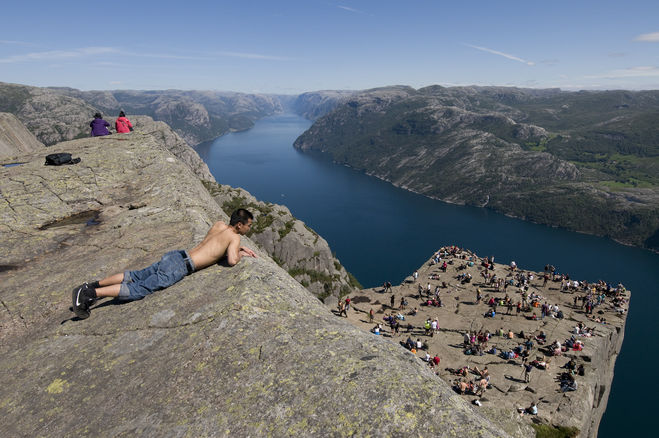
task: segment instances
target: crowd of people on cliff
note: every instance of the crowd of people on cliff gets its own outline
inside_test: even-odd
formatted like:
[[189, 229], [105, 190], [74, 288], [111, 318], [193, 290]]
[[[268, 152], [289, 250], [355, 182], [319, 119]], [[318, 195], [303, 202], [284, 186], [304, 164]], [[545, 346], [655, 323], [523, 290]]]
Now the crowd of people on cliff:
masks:
[[[100, 112], [94, 114], [94, 118], [89, 125], [91, 129], [90, 135], [93, 137], [110, 135], [111, 133], [109, 129], [110, 123], [105, 120]], [[133, 125], [127, 117], [124, 111], [120, 111], [119, 115], [115, 121], [115, 131], [118, 133], [128, 133], [133, 131]]]
[[[439, 269], [429, 273], [427, 280], [419, 280], [419, 272], [415, 271], [408, 282], [416, 283], [417, 296], [418, 306], [443, 308], [442, 296], [457, 295], [459, 287], [474, 280], [468, 269], [479, 264], [479, 281], [476, 285], [475, 305], [487, 305], [484, 317], [493, 318], [499, 314], [536, 320], [565, 318], [564, 308], [571, 305], [555, 303], [542, 292], [551, 281], [563, 293], [574, 294], [573, 309], [584, 312], [594, 322], [607, 323], [599, 306], [610, 304], [617, 309], [624, 309], [628, 302], [625, 288], [620, 284], [615, 287], [603, 281], [593, 283], [571, 280], [568, 274], [559, 274], [553, 265], [545, 265], [544, 276], [521, 270], [514, 261], [507, 265], [505, 274], [501, 276], [501, 270], [494, 271], [494, 257], [480, 258], [475, 254], [453, 246], [442, 248], [433, 255], [429, 264]], [[516, 332], [502, 327], [492, 333], [488, 330], [470, 330], [463, 333], [463, 354], [477, 356], [492, 355], [501, 359], [503, 364], [521, 366], [520, 382], [530, 382], [533, 370], [548, 371], [554, 357], [583, 351], [585, 339], [592, 336], [598, 328], [579, 321], [574, 325], [567, 339], [548, 339], [547, 333], [540, 329], [532, 333]], [[397, 300], [390, 282], [385, 282], [379, 293], [391, 293], [389, 300], [390, 311], [384, 314], [381, 321], [376, 322], [373, 307], [369, 312], [369, 322], [376, 323], [370, 331], [376, 335], [383, 335], [385, 328], [393, 338], [405, 331], [408, 339], [399, 342], [402, 346], [425, 362], [439, 375], [440, 354], [429, 352], [429, 342], [422, 341], [422, 336], [431, 337], [440, 332], [439, 318], [432, 316], [416, 327], [409, 322], [409, 317], [418, 315], [418, 307], [409, 308], [408, 297], [402, 296]], [[456, 392], [481, 397], [491, 385], [488, 369], [479, 370], [477, 366], [464, 366], [458, 369], [445, 368], [456, 377], [452, 385]], [[584, 363], [578, 365], [572, 358], [556, 376], [557, 390], [563, 392], [576, 391], [578, 387], [577, 377], [585, 375]], [[454, 269], [456, 282], [447, 283], [441, 279], [451, 265]], [[537, 405], [534, 401], [528, 408], [518, 408], [520, 414], [537, 414]]]

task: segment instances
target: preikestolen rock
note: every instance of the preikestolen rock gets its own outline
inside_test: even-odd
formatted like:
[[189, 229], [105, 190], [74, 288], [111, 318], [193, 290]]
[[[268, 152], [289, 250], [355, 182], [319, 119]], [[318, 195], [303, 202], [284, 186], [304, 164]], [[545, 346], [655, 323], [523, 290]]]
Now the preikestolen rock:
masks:
[[[489, 384], [486, 394], [492, 401], [478, 409], [509, 434], [521, 438], [536, 435], [531, 425], [535, 422], [574, 428], [583, 437], [597, 437], [600, 419], [605, 411], [616, 359], [622, 346], [627, 312], [619, 313], [620, 306], [626, 309], [629, 303], [614, 305], [611, 297], [599, 306], [606, 324], [587, 314], [573, 302], [582, 293], [561, 291], [561, 277], [545, 283], [541, 272], [526, 271], [520, 266], [513, 273], [506, 263], [487, 267], [489, 274], [508, 280], [521, 271], [530, 279], [529, 290], [537, 300], [537, 307], [532, 306], [518, 313], [504, 305], [496, 306], [496, 318], [486, 317], [491, 307], [489, 298], [503, 300], [506, 293], [514, 302], [522, 298], [522, 288], [509, 288], [505, 291], [497, 291], [495, 286], [483, 281], [482, 258], [467, 249], [458, 249], [455, 255], [442, 255], [447, 264], [446, 270], [430, 259], [417, 269], [422, 287], [438, 288], [437, 293], [442, 302], [441, 306], [427, 305], [427, 298], [419, 295], [418, 284], [407, 282], [392, 288], [390, 293], [383, 294], [382, 288], [364, 289], [352, 296], [352, 302], [364, 312], [374, 311], [377, 319], [400, 312], [405, 319], [402, 323], [402, 338], [422, 339], [431, 355], [438, 354], [442, 360], [438, 375], [450, 384], [455, 384], [457, 377], [455, 371], [467, 366], [472, 370], [466, 380], [479, 383], [479, 371], [488, 368]], [[578, 389], [563, 398], [558, 377], [567, 370], [567, 364], [572, 359], [585, 370], [583, 374], [577, 373]], [[468, 354], [464, 344], [466, 332], [491, 333], [484, 354]], [[573, 336], [583, 343], [583, 349], [569, 350], [556, 357], [549, 346], [555, 340], [563, 341]], [[523, 358], [507, 359], [500, 353], [520, 348], [529, 350], [528, 362], [538, 361], [526, 377]], [[348, 320], [368, 332], [374, 326], [360, 312], [348, 313]], [[542, 302], [559, 306], [564, 318], [539, 315]], [[534, 402], [540, 402], [538, 415], [520, 417], [518, 409]], [[427, 337], [423, 328], [427, 318], [438, 320], [438, 332]], [[404, 298], [408, 301], [406, 309], [391, 309], [387, 303], [392, 295], [396, 304]], [[588, 334], [583, 336], [575, 334], [578, 323], [587, 328]], [[544, 330], [548, 342], [543, 343], [536, 337]], [[632, 293], [626, 289], [622, 294], [627, 301]], [[464, 273], [471, 277], [470, 281], [461, 281]], [[424, 350], [415, 353], [417, 357], [424, 358]], [[524, 344], [528, 336], [532, 336], [532, 344]], [[468, 400], [475, 395], [466, 394], [462, 397]], [[383, 333], [388, 336], [392, 329], [386, 328]], [[476, 299], [480, 289], [482, 300]], [[503, 336], [511, 331], [513, 336]]]
[[[4, 436], [455, 436], [501, 437], [507, 435], [456, 395], [420, 361], [395, 344], [349, 325], [344, 319], [334, 317], [326, 307], [258, 248], [259, 259], [246, 258], [233, 268], [221, 263], [188, 276], [174, 286], [135, 302], [121, 304], [107, 299], [93, 306], [90, 319], [75, 322], [69, 309], [71, 289], [80, 283], [124, 270], [143, 267], [158, 259], [167, 250], [192, 247], [215, 221], [228, 219], [195, 174], [149, 134], [80, 139], [52, 146], [52, 152], [67, 151], [83, 159], [77, 166], [45, 167], [41, 153], [20, 156], [25, 165], [0, 169], [0, 189], [5, 200], [0, 205], [2, 307], [0, 311], [0, 365], [6, 378], [0, 386], [0, 412]], [[244, 237], [243, 245], [254, 247], [253, 242]]]

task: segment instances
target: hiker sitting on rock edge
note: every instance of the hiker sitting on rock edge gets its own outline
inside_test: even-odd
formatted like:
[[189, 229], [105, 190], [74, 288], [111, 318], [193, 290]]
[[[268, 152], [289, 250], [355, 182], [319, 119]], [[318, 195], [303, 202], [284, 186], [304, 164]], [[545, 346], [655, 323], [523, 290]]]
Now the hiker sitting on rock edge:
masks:
[[517, 408], [518, 413], [521, 415], [527, 414], [532, 415], [538, 415], [538, 413], [537, 402], [533, 401], [529, 407], [524, 409], [525, 408]]
[[90, 308], [99, 298], [108, 297], [116, 297], [122, 300], [138, 300], [156, 291], [169, 287], [195, 271], [203, 269], [217, 262], [226, 255], [229, 266], [235, 266], [243, 256], [257, 257], [251, 249], [240, 246], [240, 236], [246, 234], [252, 225], [253, 215], [248, 211], [241, 208], [232, 213], [229, 225], [221, 221], [216, 222], [210, 229], [202, 241], [189, 252], [184, 250], [177, 250], [166, 253], [159, 261], [144, 269], [135, 271], [127, 271], [113, 275], [102, 280], [83, 284], [74, 289], [72, 295], [72, 310], [79, 318], [84, 319], [90, 316]]

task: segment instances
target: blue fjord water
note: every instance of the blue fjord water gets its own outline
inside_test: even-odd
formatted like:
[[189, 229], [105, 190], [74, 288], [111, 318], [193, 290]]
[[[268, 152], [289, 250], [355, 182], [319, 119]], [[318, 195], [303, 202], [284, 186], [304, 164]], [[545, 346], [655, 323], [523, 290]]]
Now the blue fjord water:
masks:
[[601, 279], [613, 283], [622, 282], [633, 294], [622, 352], [616, 363], [615, 376], [606, 412], [600, 425], [599, 437], [615, 437], [633, 430], [642, 436], [654, 430], [654, 397], [659, 389], [652, 371], [659, 361], [656, 333], [659, 310], [659, 254], [618, 244], [610, 240], [529, 223], [479, 208], [453, 205], [430, 199], [395, 187], [388, 183], [312, 154], [299, 152], [292, 147], [294, 141], [312, 123], [295, 115], [285, 114], [261, 120], [249, 131], [230, 134], [195, 147], [219, 183], [246, 189], [260, 200], [286, 205], [292, 213], [324, 237], [343, 265], [366, 287], [373, 287], [387, 281], [398, 284], [429, 258], [440, 246], [453, 244], [470, 249], [482, 256], [493, 255], [498, 263], [508, 263], [514, 259], [522, 268], [541, 271], [548, 262], [555, 265], [559, 272], [570, 273], [573, 278], [592, 281]]

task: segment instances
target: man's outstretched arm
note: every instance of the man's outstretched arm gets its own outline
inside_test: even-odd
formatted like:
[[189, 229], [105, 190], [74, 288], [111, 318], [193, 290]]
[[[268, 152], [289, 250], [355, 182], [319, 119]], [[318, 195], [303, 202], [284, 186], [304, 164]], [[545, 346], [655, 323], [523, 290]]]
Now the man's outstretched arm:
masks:
[[245, 253], [243, 254], [250, 257], [256, 258], [258, 256], [252, 250], [246, 247], [240, 247], [240, 251]]
[[227, 250], [227, 260], [229, 265], [234, 266], [240, 261], [243, 256], [256, 257], [256, 255], [251, 249], [244, 247], [240, 247], [240, 236], [235, 236], [232, 240]]

